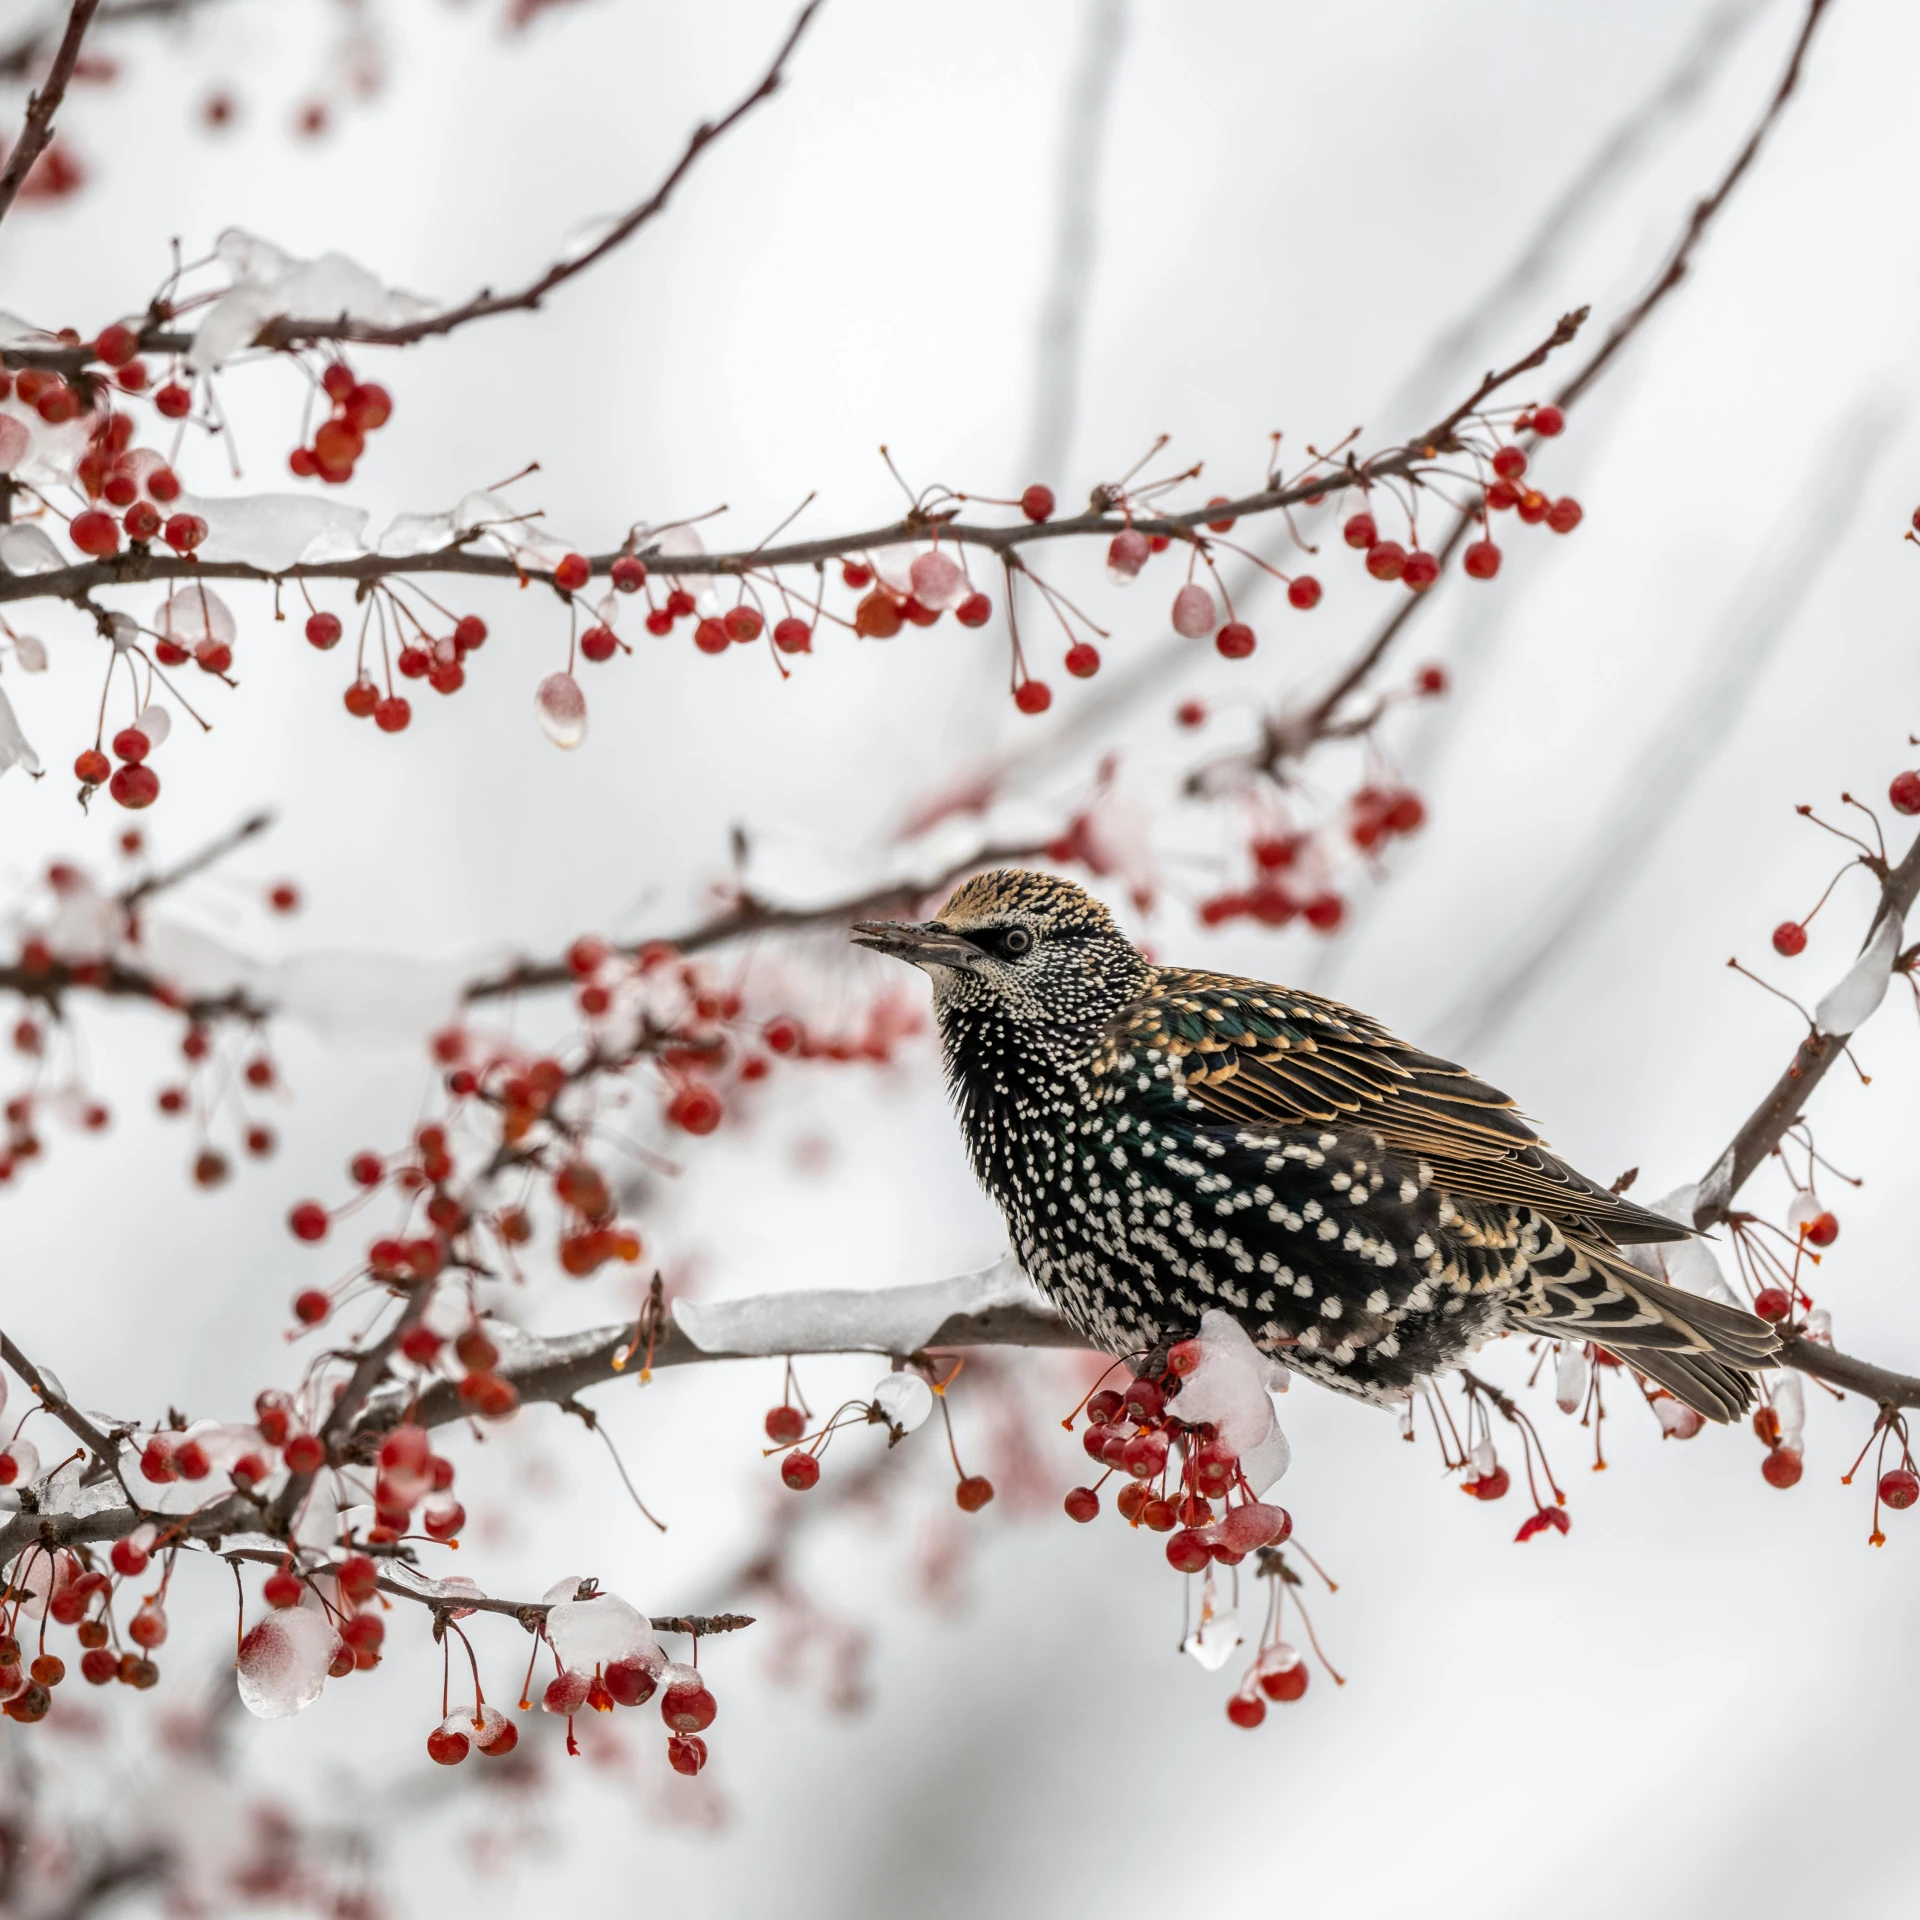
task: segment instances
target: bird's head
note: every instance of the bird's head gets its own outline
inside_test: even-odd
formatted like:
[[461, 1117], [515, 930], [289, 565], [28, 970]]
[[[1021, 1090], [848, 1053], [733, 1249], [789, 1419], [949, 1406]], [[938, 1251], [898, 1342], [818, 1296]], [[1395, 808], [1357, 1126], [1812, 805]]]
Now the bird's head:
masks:
[[1147, 961], [1118, 928], [1104, 905], [1071, 881], [1028, 870], [1003, 869], [980, 874], [957, 889], [935, 919], [925, 923], [874, 921], [857, 923], [852, 933], [856, 943], [920, 966], [932, 980], [936, 1011], [996, 1012], [1009, 1020], [1079, 1027], [1101, 1023], [1145, 990], [1150, 971]]

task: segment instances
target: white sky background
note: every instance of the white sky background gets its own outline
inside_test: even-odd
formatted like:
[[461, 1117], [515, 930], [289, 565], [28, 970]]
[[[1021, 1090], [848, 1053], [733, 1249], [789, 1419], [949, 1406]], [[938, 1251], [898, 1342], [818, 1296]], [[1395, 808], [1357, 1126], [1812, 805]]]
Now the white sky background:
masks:
[[[1153, 1540], [989, 1509], [954, 1613], [912, 1599], [915, 1539], [949, 1508], [937, 1472], [883, 1524], [822, 1527], [801, 1556], [814, 1592], [875, 1631], [872, 1706], [851, 1719], [768, 1683], [754, 1635], [708, 1650], [723, 1711], [709, 1742], [732, 1824], [706, 1835], [650, 1820], [630, 1783], [574, 1762], [543, 1847], [480, 1879], [461, 1862], [497, 1805], [423, 1757], [438, 1698], [421, 1623], [393, 1619], [390, 1662], [294, 1723], [244, 1730], [248, 1769], [303, 1797], [453, 1788], [389, 1839], [407, 1911], [824, 1915], [1095, 1910], [1190, 1873], [1188, 1905], [1476, 1916], [1910, 1911], [1909, 1732], [1918, 1515], [1869, 1552], [1865, 1491], [1835, 1485], [1868, 1423], [1811, 1387], [1807, 1480], [1778, 1495], [1742, 1432], [1666, 1448], [1618, 1394], [1604, 1477], [1548, 1406], [1546, 1436], [1573, 1496], [1571, 1536], [1511, 1546], [1524, 1502], [1470, 1506], [1378, 1415], [1302, 1385], [1286, 1411], [1297, 1463], [1282, 1496], [1343, 1587], [1314, 1616], [1350, 1683], [1233, 1731], [1223, 1683], [1173, 1654], [1181, 1596]], [[1898, 541], [1915, 496], [1915, 17], [1885, 0], [1838, 0], [1783, 127], [1673, 302], [1539, 464], [1587, 505], [1571, 540], [1512, 528], [1497, 584], [1449, 583], [1406, 656], [1466, 663], [1426, 747], [1431, 823], [1337, 949], [1304, 932], [1203, 936], [1177, 900], [1142, 931], [1162, 953], [1337, 990], [1426, 1040], [1584, 875], [1588, 840], [1632, 802], [1648, 741], [1705, 764], [1537, 993], [1473, 1058], [1593, 1174], [1639, 1163], [1648, 1193], [1700, 1175], [1794, 1044], [1793, 1016], [1723, 967], [1818, 894], [1833, 855], [1792, 803], [1883, 792], [1915, 721], [1920, 557]], [[379, 525], [541, 460], [530, 492], [581, 545], [723, 501], [743, 543], [819, 488], [805, 531], [871, 523], [898, 507], [880, 440], [916, 482], [1017, 490], [1080, 6], [830, 4], [780, 99], [701, 163], [669, 218], [530, 317], [361, 363], [398, 401], [351, 491]], [[1269, 428], [1325, 443], [1363, 420], [1510, 255], [1550, 197], [1698, 30], [1699, 5], [1135, 5], [1108, 137], [1067, 499], [1127, 466], [1158, 430], [1229, 492], [1257, 478]], [[238, 871], [299, 878], [311, 904], [291, 926], [234, 925], [243, 943], [449, 951], [678, 924], [742, 822], [858, 859], [941, 767], [1036, 733], [1005, 704], [1002, 629], [909, 631], [888, 647], [831, 640], [783, 686], [758, 650], [711, 662], [683, 638], [583, 674], [594, 732], [572, 757], [537, 735], [531, 689], [564, 661], [565, 623], [544, 595], [473, 590], [495, 633], [454, 702], [423, 693], [400, 741], [344, 716], [345, 653], [318, 657], [240, 590], [239, 694], [214, 698], [215, 735], [168, 743], [153, 833], [175, 855], [267, 802], [281, 823]], [[190, 36], [124, 35], [128, 78], [75, 96], [66, 124], [98, 175], [82, 200], [0, 229], [0, 307], [88, 331], [143, 302], [174, 232], [191, 253], [236, 223], [301, 253], [338, 245], [396, 283], [448, 299], [537, 269], [571, 225], [628, 201], [767, 57], [786, 7], [579, 4], [504, 40], [479, 6], [379, 5], [392, 85], [316, 146], [284, 129], [338, 25], [330, 8], [233, 0]], [[399, 1139], [421, 1095], [416, 1067], [366, 1068], [286, 1032], [282, 1154], [209, 1198], [185, 1185], [186, 1140], [148, 1116], [174, 1041], [151, 1017], [81, 1015], [119, 1122], [105, 1142], [67, 1138], [5, 1197], [8, 1327], [88, 1403], [231, 1413], [294, 1366], [279, 1338], [291, 1287], [333, 1269], [285, 1237], [290, 1199], [339, 1192], [346, 1153]], [[694, 1146], [652, 1236], [718, 1293], [937, 1277], [992, 1257], [999, 1223], [971, 1187], [925, 1046], [899, 1071], [783, 1078], [753, 1130]], [[670, 1536], [646, 1534], [592, 1443], [542, 1408], [484, 1458], [460, 1443], [463, 1492], [520, 1490], [512, 1529], [470, 1542], [458, 1569], [512, 1593], [586, 1570], [655, 1611], [730, 1599], [709, 1584], [754, 1542], [771, 1478], [754, 1442], [779, 1374], [769, 1363], [598, 1397]], [[1867, 1177], [1820, 1282], [1842, 1346], [1899, 1364], [1920, 1356], [1907, 1211], [1920, 1050], [1898, 992], [1818, 1104], [1822, 1150]], [[1770, 91], [1801, 10], [1774, 0], [1714, 84], [1479, 359], [1508, 359], [1583, 300], [1602, 325], [1640, 287]], [[1228, 706], [1310, 681], [1392, 603], [1335, 542], [1313, 616], [1255, 603], [1256, 659], [1226, 668], [1199, 645], [1189, 685]], [[1686, 703], [1715, 646], [1756, 646], [1775, 578], [1862, 410], [1881, 437], [1810, 593], [1743, 708]], [[50, 768], [90, 740], [98, 647], [75, 617], [35, 613], [54, 671], [5, 683]], [[0, 782], [0, 864], [25, 877], [58, 851], [104, 863], [117, 810], [80, 818], [61, 771]], [[300, 402], [284, 368], [226, 380], [254, 485], [277, 487]], [[228, 1575], [183, 1569], [167, 1686], [219, 1659]], [[1171, 579], [1124, 595], [1091, 584], [1115, 667], [1159, 641]], [[1869, 890], [1850, 881], [1785, 982], [1813, 997], [1850, 958]], [[1031, 1399], [1058, 1490], [1082, 1478], [1063, 1375], [1035, 1363]], [[604, 1282], [535, 1299], [544, 1326], [613, 1319], [627, 1302]], [[202, 137], [189, 111], [214, 76], [239, 87], [247, 117], [229, 139]], [[1131, 750], [1172, 765], [1171, 693], [1142, 709]], [[807, 1368], [816, 1400], [871, 1384], [852, 1361]], [[523, 1641], [482, 1634], [501, 1696]], [[833, 1141], [824, 1177], [794, 1172], [798, 1140]], [[632, 1719], [647, 1779], [661, 1771], [652, 1716]], [[1087, 696], [1053, 667], [1056, 719]], [[1211, 871], [1175, 867], [1174, 894], [1211, 889]]]

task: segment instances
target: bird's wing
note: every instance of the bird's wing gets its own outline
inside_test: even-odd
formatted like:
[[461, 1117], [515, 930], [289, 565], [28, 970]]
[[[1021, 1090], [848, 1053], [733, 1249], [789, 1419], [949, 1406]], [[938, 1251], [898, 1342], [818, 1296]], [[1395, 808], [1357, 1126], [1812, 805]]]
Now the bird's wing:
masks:
[[1552, 1218], [1579, 1221], [1615, 1244], [1684, 1239], [1690, 1230], [1598, 1186], [1549, 1152], [1505, 1095], [1450, 1062], [1405, 1045], [1367, 1016], [1303, 992], [1206, 972], [1160, 969], [1154, 989], [1122, 1014], [1114, 1039], [1122, 1047], [1158, 1047], [1177, 1061], [1188, 1092], [1206, 1110], [1237, 1125], [1363, 1127], [1430, 1166], [1441, 1185], [1457, 1195], [1534, 1207]]

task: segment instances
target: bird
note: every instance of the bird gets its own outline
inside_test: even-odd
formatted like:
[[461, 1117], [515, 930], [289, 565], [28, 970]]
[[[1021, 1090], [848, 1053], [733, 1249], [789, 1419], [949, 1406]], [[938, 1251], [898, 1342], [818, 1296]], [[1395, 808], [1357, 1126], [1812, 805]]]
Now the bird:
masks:
[[1005, 1216], [1013, 1249], [1029, 1278], [1082, 1339], [1116, 1356], [1164, 1355], [1216, 1307], [1234, 1316], [1258, 1348], [1322, 1385], [1388, 1407], [1504, 1331], [1596, 1344], [1710, 1420], [1729, 1423], [1754, 1403], [1757, 1369], [1772, 1365], [1779, 1338], [1763, 1319], [1654, 1279], [1621, 1250], [1689, 1238], [1693, 1229], [1635, 1204], [1555, 1158], [1508, 1097], [1460, 1067], [1401, 1041], [1370, 1016], [1296, 988], [1149, 961], [1096, 898], [1063, 876], [1005, 868], [968, 878], [930, 922], [858, 921], [854, 942], [919, 967], [929, 976], [945, 1071], [974, 1173]]

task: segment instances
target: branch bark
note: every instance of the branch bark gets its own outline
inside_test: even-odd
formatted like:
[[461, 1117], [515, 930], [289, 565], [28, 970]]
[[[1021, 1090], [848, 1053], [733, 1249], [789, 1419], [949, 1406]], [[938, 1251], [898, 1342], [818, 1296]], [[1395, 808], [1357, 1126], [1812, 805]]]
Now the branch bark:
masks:
[[4, 220], [32, 168], [51, 142], [56, 116], [74, 72], [86, 32], [100, 0], [74, 0], [67, 24], [44, 84], [29, 96], [22, 133], [0, 168], [0, 220]]

